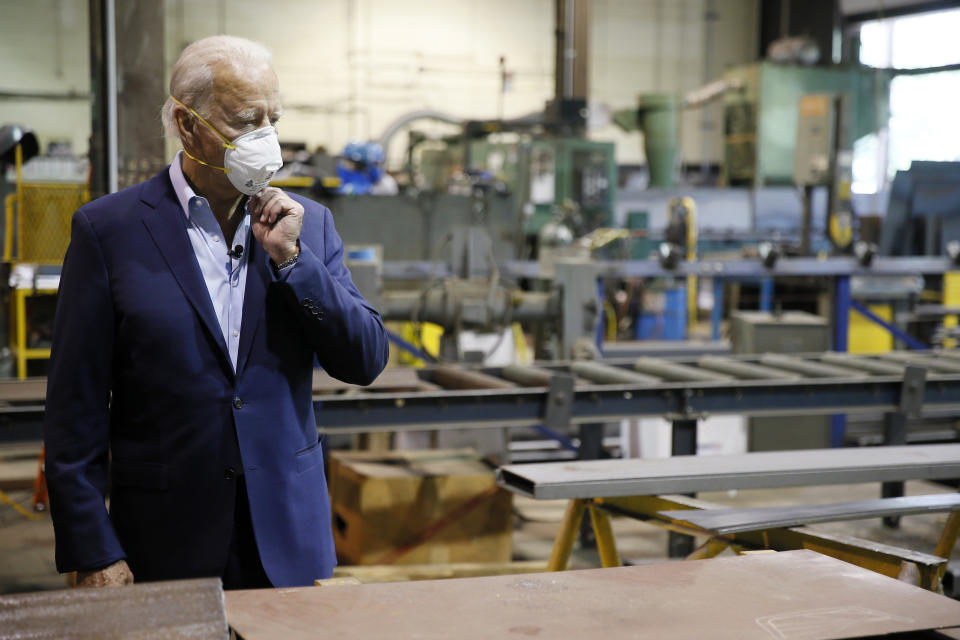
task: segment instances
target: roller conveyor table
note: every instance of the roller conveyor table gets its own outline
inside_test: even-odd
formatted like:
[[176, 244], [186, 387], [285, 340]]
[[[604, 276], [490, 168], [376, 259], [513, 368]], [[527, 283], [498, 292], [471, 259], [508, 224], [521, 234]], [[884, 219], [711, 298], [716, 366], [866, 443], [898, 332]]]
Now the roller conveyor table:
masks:
[[[459, 369], [482, 374], [473, 385], [469, 374], [454, 376], [456, 384], [449, 383], [451, 367], [416, 369], [416, 373], [426, 386], [439, 385], [441, 389], [378, 393], [356, 388], [348, 395], [316, 394], [318, 423], [322, 431], [360, 432], [382, 430], [526, 427], [544, 424], [550, 411], [560, 405], [569, 424], [596, 423], [643, 416], [657, 416], [675, 420], [695, 420], [712, 414], [765, 415], [821, 415], [900, 411], [907, 370], [924, 369], [926, 382], [916, 389], [918, 403], [928, 409], [960, 410], [960, 360], [938, 351], [909, 354], [909, 360], [835, 353], [668, 358], [610, 359], [595, 361], [537, 363], [536, 367], [522, 366]], [[559, 377], [578, 380], [569, 393], [560, 392], [549, 383]]]
[[[682, 357], [539, 363], [535, 366], [473, 367], [450, 365], [419, 369], [389, 369], [368, 389], [341, 383], [321, 372], [314, 378], [314, 396], [318, 425], [322, 431], [356, 432], [440, 429], [524, 427], [544, 424], [551, 406], [560, 406], [568, 424], [595, 423], [653, 415], [674, 420], [695, 420], [712, 414], [765, 415], [820, 415], [900, 411], [906, 371], [924, 368], [926, 380], [919, 390], [917, 400], [924, 408], [949, 411], [960, 410], [960, 360], [955, 352], [931, 351], [879, 356], [864, 356], [829, 352], [816, 354]], [[43, 413], [44, 379], [0, 382], [0, 413]], [[574, 379], [569, 393], [559, 392], [552, 383], [561, 378]]]

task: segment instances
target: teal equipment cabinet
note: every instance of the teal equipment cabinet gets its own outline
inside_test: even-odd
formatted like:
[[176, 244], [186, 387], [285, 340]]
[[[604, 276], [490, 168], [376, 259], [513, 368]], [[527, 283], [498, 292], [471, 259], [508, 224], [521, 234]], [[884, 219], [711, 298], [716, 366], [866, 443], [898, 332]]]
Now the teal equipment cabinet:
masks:
[[485, 169], [503, 178], [513, 193], [518, 206], [518, 220], [522, 220], [523, 232], [527, 235], [536, 235], [545, 223], [553, 219], [555, 207], [564, 206], [567, 201], [573, 202], [578, 210], [585, 230], [613, 226], [617, 183], [617, 169], [614, 143], [598, 142], [576, 137], [552, 137], [507, 142], [480, 140], [471, 142], [469, 148], [469, 164], [472, 169]]
[[889, 112], [889, 91], [891, 75], [888, 71], [858, 66], [811, 67], [760, 62], [731, 69], [724, 75], [741, 80], [744, 89], [728, 92], [724, 98], [724, 129], [725, 173], [728, 184], [749, 186], [784, 185], [793, 183], [796, 142], [800, 97], [810, 94], [833, 94], [842, 97], [845, 111], [843, 121], [847, 124], [839, 148], [850, 149], [855, 141], [885, 126]]

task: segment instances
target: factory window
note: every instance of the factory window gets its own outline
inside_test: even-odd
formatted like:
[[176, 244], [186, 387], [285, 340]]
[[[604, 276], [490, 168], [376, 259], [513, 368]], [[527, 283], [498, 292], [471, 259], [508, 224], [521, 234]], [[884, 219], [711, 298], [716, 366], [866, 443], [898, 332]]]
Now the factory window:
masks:
[[860, 62], [873, 67], [906, 70], [926, 70], [919, 73], [895, 74], [890, 84], [890, 121], [876, 133], [857, 141], [854, 148], [853, 173], [853, 191], [861, 193], [874, 193], [885, 190], [894, 171], [908, 168], [912, 160], [960, 161], [960, 122], [956, 118], [955, 105], [960, 103], [960, 70], [937, 69], [960, 64], [960, 48], [956, 44], [957, 34], [960, 30], [960, 8], [909, 16], [871, 21], [863, 24], [860, 30]]

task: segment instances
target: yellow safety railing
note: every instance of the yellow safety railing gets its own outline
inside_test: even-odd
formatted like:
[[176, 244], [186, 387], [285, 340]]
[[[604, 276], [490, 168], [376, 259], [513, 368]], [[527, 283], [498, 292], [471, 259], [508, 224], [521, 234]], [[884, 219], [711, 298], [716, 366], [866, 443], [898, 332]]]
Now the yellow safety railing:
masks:
[[70, 238], [70, 226], [73, 213], [90, 199], [89, 188], [85, 185], [45, 183], [20, 183], [17, 193], [7, 196], [5, 203], [6, 222], [5, 227], [4, 260], [10, 262], [55, 265], [62, 264]]
[[[15, 150], [16, 191], [4, 200], [5, 228], [3, 260], [11, 264], [22, 263], [41, 265], [62, 265], [70, 240], [72, 214], [90, 199], [89, 187], [85, 184], [68, 184], [44, 182], [24, 182], [22, 175], [22, 148], [18, 145]], [[50, 349], [41, 347], [28, 347], [27, 312], [27, 298], [37, 295], [53, 295], [57, 290], [42, 290], [17, 288], [11, 294], [11, 346], [16, 359], [18, 377], [25, 378], [27, 359], [49, 359]]]

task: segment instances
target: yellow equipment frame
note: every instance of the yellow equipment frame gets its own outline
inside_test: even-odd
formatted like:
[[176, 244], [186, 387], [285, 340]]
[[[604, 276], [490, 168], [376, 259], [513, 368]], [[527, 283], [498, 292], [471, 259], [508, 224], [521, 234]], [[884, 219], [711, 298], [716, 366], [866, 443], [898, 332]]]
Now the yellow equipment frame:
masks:
[[[62, 259], [23, 259], [22, 249], [25, 224], [22, 214], [22, 204], [24, 200], [24, 185], [22, 173], [23, 158], [21, 145], [15, 146], [16, 191], [5, 198], [5, 233], [3, 251], [3, 260], [9, 263], [26, 262], [55, 265], [62, 264]], [[56, 295], [57, 289], [13, 289], [11, 297], [11, 349], [16, 360], [18, 378], [25, 379], [27, 375], [27, 361], [34, 359], [50, 359], [50, 348], [27, 348], [27, 299], [39, 295]], [[54, 191], [61, 190], [77, 190], [77, 185], [43, 184], [43, 188]], [[83, 202], [89, 201], [89, 190], [83, 187], [80, 198]]]
[[737, 553], [760, 549], [781, 550], [810, 549], [897, 579], [907, 579], [925, 589], [940, 592], [948, 561], [960, 533], [960, 512], [950, 513], [933, 556], [846, 536], [829, 535], [798, 527], [720, 535], [679, 520], [661, 517], [659, 511], [715, 508], [719, 506], [683, 496], [637, 496], [639, 497], [574, 499], [568, 502], [561, 527], [556, 536], [547, 568], [548, 572], [566, 570], [585, 511], [589, 509], [602, 567], [616, 567], [621, 565], [611, 524], [610, 513], [646, 521], [674, 532], [706, 538], [706, 542], [696, 549], [686, 559], [702, 559], [714, 557], [729, 547]]

